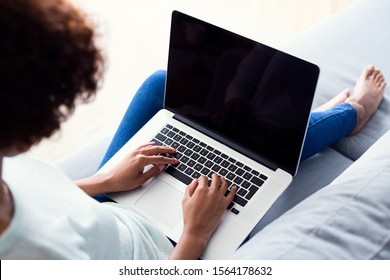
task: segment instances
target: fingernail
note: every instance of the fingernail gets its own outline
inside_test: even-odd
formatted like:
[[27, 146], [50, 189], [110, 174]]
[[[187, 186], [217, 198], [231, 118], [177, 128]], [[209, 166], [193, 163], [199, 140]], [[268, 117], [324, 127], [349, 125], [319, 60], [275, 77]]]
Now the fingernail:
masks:
[[163, 171], [164, 170], [166, 166], [164, 165], [159, 165], [160, 172], [161, 171]]

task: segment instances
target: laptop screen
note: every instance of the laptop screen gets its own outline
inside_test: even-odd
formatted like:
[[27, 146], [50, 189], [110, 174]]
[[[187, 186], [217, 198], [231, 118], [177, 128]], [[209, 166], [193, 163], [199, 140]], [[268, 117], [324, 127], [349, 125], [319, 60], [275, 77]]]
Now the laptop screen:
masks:
[[165, 102], [165, 108], [169, 109], [185, 120], [188, 120], [203, 132], [236, 149], [257, 161], [264, 159], [273, 165], [280, 167], [294, 175], [298, 165], [319, 72], [317, 66], [301, 59], [181, 13], [174, 10], [172, 19]]

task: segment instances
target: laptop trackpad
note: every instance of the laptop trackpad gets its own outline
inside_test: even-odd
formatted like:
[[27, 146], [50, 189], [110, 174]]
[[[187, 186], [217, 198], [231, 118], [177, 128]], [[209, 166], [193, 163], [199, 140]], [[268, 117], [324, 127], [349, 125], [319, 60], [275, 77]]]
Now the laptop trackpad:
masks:
[[183, 197], [183, 193], [174, 188], [163, 181], [157, 179], [155, 183], [149, 188], [135, 204], [146, 213], [162, 223], [172, 228], [174, 228], [180, 221], [182, 217], [181, 201]]

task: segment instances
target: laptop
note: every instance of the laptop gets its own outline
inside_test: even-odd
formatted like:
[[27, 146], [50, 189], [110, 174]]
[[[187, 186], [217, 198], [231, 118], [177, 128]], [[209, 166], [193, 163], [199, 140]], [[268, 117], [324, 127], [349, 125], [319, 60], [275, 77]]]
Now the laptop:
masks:
[[180, 12], [173, 11], [172, 16], [164, 106], [100, 171], [106, 170], [117, 164], [123, 157], [142, 144], [153, 141], [158, 145], [168, 145], [176, 148], [180, 164], [168, 167], [163, 172], [134, 191], [111, 194], [111, 198], [120, 204], [130, 207], [142, 215], [174, 241], [178, 241], [183, 230], [181, 201], [186, 187], [193, 179], [203, 175], [211, 178], [211, 174], [216, 173], [226, 178], [230, 187], [235, 184], [238, 188], [236, 196], [226, 211], [219, 226], [209, 241], [201, 259], [225, 259], [232, 255], [275, 201], [289, 185], [297, 170], [304, 141], [314, 94], [320, 69], [314, 64]]

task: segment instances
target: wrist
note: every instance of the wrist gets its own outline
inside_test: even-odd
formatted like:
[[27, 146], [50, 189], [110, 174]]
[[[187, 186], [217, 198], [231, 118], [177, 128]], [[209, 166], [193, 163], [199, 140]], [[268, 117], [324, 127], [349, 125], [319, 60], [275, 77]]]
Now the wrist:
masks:
[[89, 195], [92, 196], [109, 193], [112, 192], [111, 189], [111, 178], [105, 174], [96, 174], [92, 176], [87, 178], [76, 181], [76, 184], [85, 192]]
[[200, 257], [206, 246], [208, 241], [208, 238], [203, 237], [199, 235], [184, 231], [180, 239], [177, 244], [173, 253], [171, 256], [171, 259], [177, 259], [186, 260], [197, 259]]

